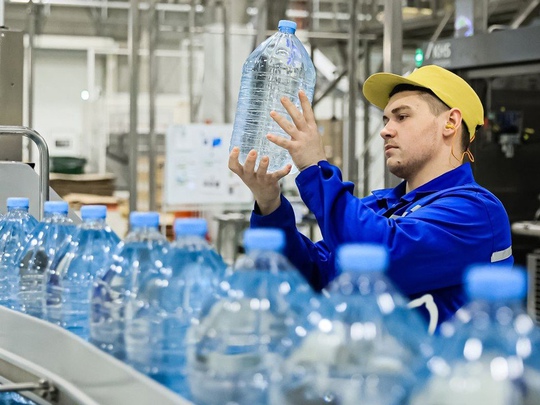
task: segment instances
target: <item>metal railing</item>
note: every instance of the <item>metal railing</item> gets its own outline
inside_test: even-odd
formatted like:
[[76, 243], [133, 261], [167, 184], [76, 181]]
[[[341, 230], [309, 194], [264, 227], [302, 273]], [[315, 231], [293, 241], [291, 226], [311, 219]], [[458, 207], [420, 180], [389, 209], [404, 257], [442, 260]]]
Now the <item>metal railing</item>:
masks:
[[45, 201], [49, 201], [49, 151], [48, 146], [44, 138], [36, 131], [30, 128], [22, 126], [0, 126], [0, 136], [20, 136], [27, 137], [35, 143], [39, 152], [39, 178], [40, 176], [38, 202], [39, 210], [39, 220], [43, 219], [44, 205]]

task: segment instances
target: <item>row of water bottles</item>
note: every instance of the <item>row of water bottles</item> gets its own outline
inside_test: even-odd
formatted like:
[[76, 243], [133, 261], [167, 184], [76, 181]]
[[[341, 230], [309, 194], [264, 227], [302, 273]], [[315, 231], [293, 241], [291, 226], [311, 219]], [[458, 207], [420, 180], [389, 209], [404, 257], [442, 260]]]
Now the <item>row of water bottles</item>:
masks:
[[[454, 319], [442, 325], [434, 336], [429, 336], [425, 323], [385, 276], [388, 254], [380, 245], [343, 245], [337, 252], [337, 264], [342, 273], [321, 293], [314, 292], [301, 275], [282, 254], [286, 242], [283, 232], [276, 229], [249, 229], [244, 235], [245, 253], [230, 269], [205, 240], [206, 222], [200, 219], [175, 221], [176, 240], [169, 244], [158, 229], [160, 216], [156, 213], [131, 213], [130, 232], [120, 244], [110, 233], [97, 235], [104, 229], [104, 209], [89, 207], [81, 211], [84, 223], [77, 228], [100, 229], [95, 235], [101, 246], [108, 245], [102, 240], [109, 238], [108, 247], [89, 249], [91, 237], [84, 239], [74, 231], [51, 261], [46, 257], [52, 248], [40, 254], [42, 266], [48, 268], [42, 301], [46, 318], [72, 330], [104, 350], [129, 364], [197, 404], [413, 404], [463, 404], [530, 405], [540, 403], [540, 361], [538, 329], [522, 307], [526, 291], [526, 274], [517, 268], [475, 267], [468, 270], [465, 284], [472, 303], [458, 311]], [[2, 275], [9, 260], [27, 262], [39, 255], [30, 249], [27, 253], [11, 256], [2, 253]], [[10, 237], [4, 238], [13, 209], [9, 209], [0, 229], [3, 252]], [[35, 308], [27, 294], [20, 305], [20, 309]], [[19, 281], [19, 291], [28, 292], [30, 283]], [[52, 214], [48, 203], [45, 220], [60, 213]], [[40, 244], [26, 240], [24, 246]], [[19, 277], [29, 272], [20, 270]]]

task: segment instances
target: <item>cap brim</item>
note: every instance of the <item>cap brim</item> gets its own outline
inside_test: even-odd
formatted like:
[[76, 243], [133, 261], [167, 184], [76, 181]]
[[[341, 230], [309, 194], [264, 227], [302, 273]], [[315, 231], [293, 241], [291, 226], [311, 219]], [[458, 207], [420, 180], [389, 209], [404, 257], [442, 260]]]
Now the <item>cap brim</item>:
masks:
[[368, 101], [382, 110], [386, 107], [390, 98], [389, 96], [392, 90], [399, 84], [408, 84], [416, 86], [426, 87], [419, 83], [402, 76], [390, 73], [375, 73], [368, 78], [364, 83], [363, 88], [363, 94]]

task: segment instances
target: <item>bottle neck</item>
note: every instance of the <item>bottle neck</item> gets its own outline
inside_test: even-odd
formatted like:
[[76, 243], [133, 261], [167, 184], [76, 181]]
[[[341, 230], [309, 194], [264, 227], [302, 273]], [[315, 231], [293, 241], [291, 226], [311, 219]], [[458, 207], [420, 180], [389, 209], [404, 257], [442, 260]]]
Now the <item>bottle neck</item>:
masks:
[[199, 235], [189, 234], [185, 234], [183, 235], [178, 235], [175, 239], [176, 242], [184, 242], [195, 241], [199, 241], [203, 240], [206, 241], [206, 240], [203, 236]]
[[11, 212], [15, 212], [26, 213], [30, 210], [29, 209], [28, 207], [8, 207], [7, 211], [11, 213]]
[[279, 30], [279, 32], [286, 34], [292, 34], [294, 35], [296, 30], [292, 28], [288, 27], [280, 27]]
[[126, 237], [124, 241], [129, 242], [147, 240], [154, 240], [163, 241], [167, 239], [160, 233], [158, 228], [150, 226], [136, 226], [132, 228], [132, 229]]
[[51, 217], [55, 216], [60, 217], [67, 217], [67, 214], [63, 212], [45, 212], [44, 217]]
[[353, 271], [343, 271], [330, 285], [328, 289], [330, 292], [342, 295], [361, 295], [378, 294], [382, 292], [393, 291], [391, 284], [386, 277], [385, 273], [381, 271], [365, 271], [361, 272]]
[[86, 229], [103, 228], [105, 225], [105, 218], [84, 218], [81, 227], [85, 228]]

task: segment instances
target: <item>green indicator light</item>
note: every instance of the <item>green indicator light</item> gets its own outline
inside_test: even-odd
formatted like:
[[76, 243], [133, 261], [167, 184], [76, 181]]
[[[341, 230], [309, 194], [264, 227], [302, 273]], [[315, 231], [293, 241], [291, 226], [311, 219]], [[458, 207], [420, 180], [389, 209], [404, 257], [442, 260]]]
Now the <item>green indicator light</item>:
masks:
[[416, 67], [421, 67], [424, 61], [424, 53], [422, 48], [417, 48], [415, 52], [415, 61]]

